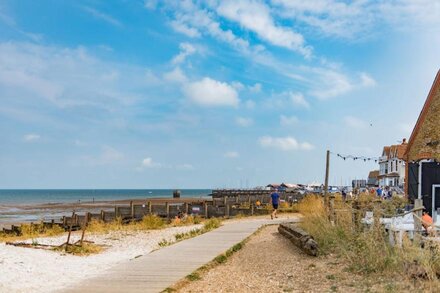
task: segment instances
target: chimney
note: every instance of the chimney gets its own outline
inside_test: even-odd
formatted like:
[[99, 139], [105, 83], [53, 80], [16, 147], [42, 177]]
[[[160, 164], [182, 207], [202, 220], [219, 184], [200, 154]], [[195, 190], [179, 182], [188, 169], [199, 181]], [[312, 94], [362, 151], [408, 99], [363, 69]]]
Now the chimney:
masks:
[[407, 140], [406, 142], [406, 138], [403, 138], [402, 144], [406, 144]]

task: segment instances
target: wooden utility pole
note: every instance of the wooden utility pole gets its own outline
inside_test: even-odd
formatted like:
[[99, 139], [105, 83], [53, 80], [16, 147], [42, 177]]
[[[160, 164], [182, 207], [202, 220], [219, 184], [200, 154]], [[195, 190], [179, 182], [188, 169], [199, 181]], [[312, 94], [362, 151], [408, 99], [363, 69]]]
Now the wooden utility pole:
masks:
[[330, 158], [330, 152], [331, 151], [327, 150], [326, 157], [326, 168], [325, 179], [324, 194], [325, 198], [325, 202], [328, 203], [328, 180], [329, 176]]

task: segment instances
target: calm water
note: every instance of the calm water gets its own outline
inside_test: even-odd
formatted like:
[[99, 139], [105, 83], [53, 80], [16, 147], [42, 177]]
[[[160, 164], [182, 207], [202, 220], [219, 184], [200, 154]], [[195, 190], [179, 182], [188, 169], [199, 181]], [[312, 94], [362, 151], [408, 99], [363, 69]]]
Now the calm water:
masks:
[[[78, 189], [70, 190], [65, 189], [61, 190], [53, 190], [55, 189], [45, 190], [40, 189], [36, 190], [25, 189], [27, 190], [0, 190], [0, 205], [23, 205], [34, 204], [57, 203], [71, 203], [80, 201], [99, 201], [103, 200], [108, 201], [112, 200], [133, 199], [138, 199], [166, 197], [172, 197], [173, 189], [103, 189], [93, 190], [89, 189], [79, 190]], [[211, 193], [211, 189], [181, 189], [181, 197], [196, 197], [207, 196]]]

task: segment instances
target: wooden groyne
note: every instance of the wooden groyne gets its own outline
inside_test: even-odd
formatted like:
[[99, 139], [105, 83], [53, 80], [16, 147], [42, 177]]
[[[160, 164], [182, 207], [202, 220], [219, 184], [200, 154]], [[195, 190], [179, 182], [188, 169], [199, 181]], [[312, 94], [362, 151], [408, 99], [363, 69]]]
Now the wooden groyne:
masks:
[[[83, 212], [79, 213], [74, 211], [70, 216], [64, 216], [60, 219], [54, 219], [37, 223], [30, 223], [31, 227], [42, 228], [51, 228], [56, 225], [61, 227], [66, 230], [79, 230], [93, 220], [108, 223], [118, 219], [123, 223], [127, 223], [135, 221], [141, 221], [145, 215], [156, 215], [163, 218], [172, 219], [183, 214], [192, 215], [196, 215], [204, 218], [219, 217], [233, 217], [239, 215], [249, 216], [254, 215], [267, 214], [270, 209], [270, 191], [262, 190], [214, 190], [212, 194], [212, 199], [204, 199], [188, 201], [187, 199], [166, 199], [146, 201], [139, 201], [116, 205], [111, 209], [102, 210], [98, 213], [96, 212]], [[285, 203], [282, 207], [290, 207], [292, 203], [297, 201], [303, 197], [299, 194], [290, 192], [280, 192], [280, 200]], [[12, 225], [11, 229], [3, 228], [3, 233], [17, 235], [21, 235], [21, 226]]]

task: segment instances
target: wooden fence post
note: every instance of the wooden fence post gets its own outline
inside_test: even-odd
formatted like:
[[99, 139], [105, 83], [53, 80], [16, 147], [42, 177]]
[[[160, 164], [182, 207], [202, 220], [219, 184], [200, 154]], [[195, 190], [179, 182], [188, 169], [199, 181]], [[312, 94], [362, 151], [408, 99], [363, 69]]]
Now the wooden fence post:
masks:
[[132, 220], [134, 220], [135, 216], [134, 206], [133, 201], [130, 201], [131, 215]]
[[[415, 231], [414, 238], [415, 243], [420, 243], [421, 237], [422, 226], [422, 222], [420, 220], [422, 217], [422, 210], [420, 210], [413, 213], [417, 216], [413, 216], [414, 220], [414, 227]], [[415, 205], [414, 206], [415, 209], [419, 208], [423, 206], [423, 200], [421, 199], [415, 199], [414, 202]]]
[[227, 201], [228, 197], [226, 196], [223, 197], [224, 205], [226, 206], [227, 205]]
[[330, 221], [334, 226], [335, 222], [335, 218], [337, 217], [335, 217], [334, 200], [335, 198], [332, 194], [329, 198], [329, 213]]
[[205, 218], [208, 218], [208, 206], [205, 200], [204, 205], [204, 214]]
[[114, 210], [115, 208], [114, 214], [115, 212], [115, 219], [118, 218], [118, 209], [116, 205], [115, 207]]
[[101, 214], [100, 218], [102, 222], [105, 222], [105, 214], [104, 210], [101, 210]]
[[230, 206], [228, 203], [226, 206], [226, 215], [228, 219], [230, 216]]
[[254, 215], [254, 204], [252, 204], [251, 207], [251, 215]]
[[152, 212], [152, 205], [151, 201], [148, 201], [148, 212], [151, 216]]
[[185, 212], [185, 214], [188, 214], [189, 208], [189, 206], [187, 202], [186, 201], [184, 206]]
[[165, 206], [167, 217], [168, 220], [170, 217], [169, 203], [167, 202], [166, 201]]

